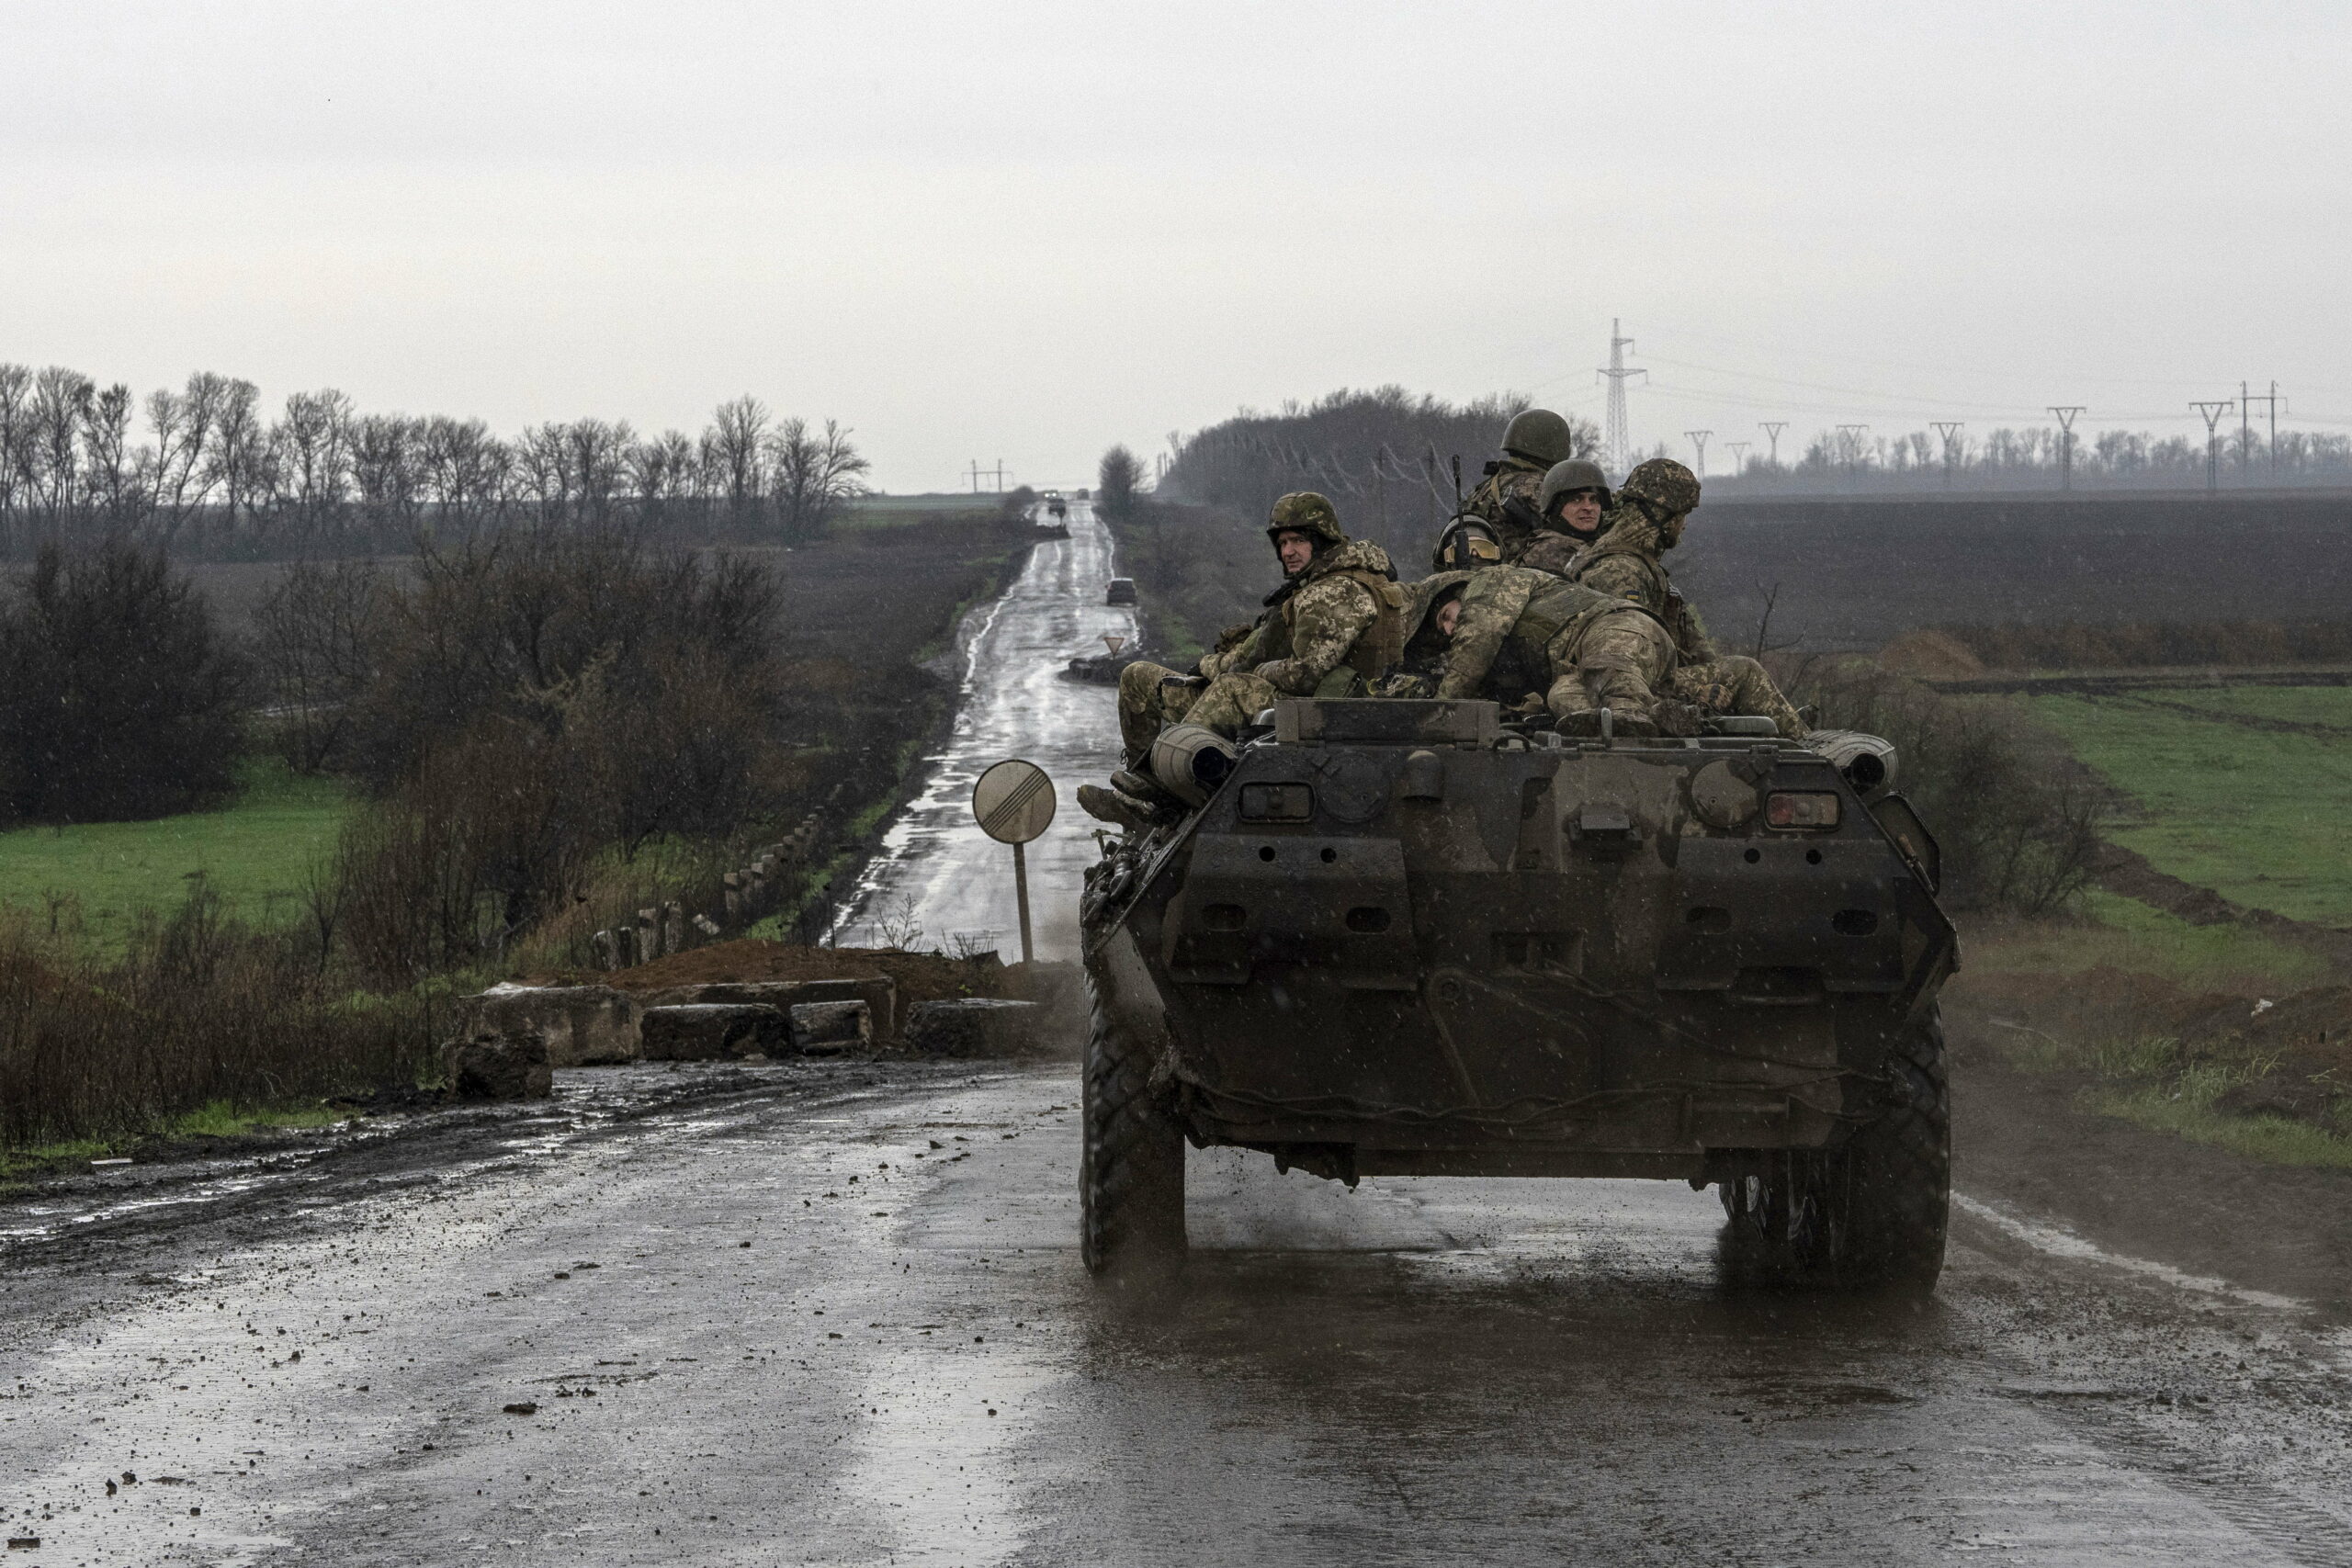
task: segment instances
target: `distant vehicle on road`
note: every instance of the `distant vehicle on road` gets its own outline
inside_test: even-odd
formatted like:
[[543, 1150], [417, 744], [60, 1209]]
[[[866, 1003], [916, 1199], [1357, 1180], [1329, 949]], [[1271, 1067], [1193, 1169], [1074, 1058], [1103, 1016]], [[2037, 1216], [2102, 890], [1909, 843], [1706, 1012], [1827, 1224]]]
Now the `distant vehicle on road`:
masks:
[[1104, 603], [1108, 605], [1133, 605], [1138, 604], [1138, 596], [1135, 582], [1132, 579], [1123, 577], [1111, 580], [1108, 585]]
[[1050, 516], [1057, 520], [1066, 520], [1068, 515], [1067, 502], [1056, 496], [1047, 502], [1047, 510]]

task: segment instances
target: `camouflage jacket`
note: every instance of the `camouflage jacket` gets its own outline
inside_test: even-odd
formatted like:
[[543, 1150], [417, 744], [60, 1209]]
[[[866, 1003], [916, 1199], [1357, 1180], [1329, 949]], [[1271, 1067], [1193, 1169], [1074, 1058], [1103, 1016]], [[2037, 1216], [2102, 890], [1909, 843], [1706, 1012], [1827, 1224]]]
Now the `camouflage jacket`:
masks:
[[1430, 620], [1440, 593], [1468, 581], [1476, 573], [1458, 570], [1440, 572], [1406, 586], [1406, 605], [1403, 618], [1404, 640], [1401, 655], [1387, 674], [1371, 682], [1369, 696], [1425, 698], [1434, 696], [1451, 645]]
[[1584, 537], [1551, 528], [1545, 528], [1532, 536], [1525, 547], [1512, 564], [1565, 577], [1570, 575], [1578, 558], [1591, 546], [1597, 543], [1599, 536]]
[[1489, 525], [1502, 548], [1504, 563], [1514, 563], [1541, 528], [1537, 506], [1545, 466], [1507, 455], [1464, 500], [1458, 514], [1476, 516]]
[[1507, 702], [1549, 685], [1553, 675], [1549, 649], [1561, 635], [1621, 606], [1617, 600], [1549, 573], [1529, 568], [1504, 566], [1476, 572], [1464, 593], [1462, 613], [1435, 694], [1458, 699], [1487, 694]]
[[1717, 656], [1697, 611], [1675, 591], [1663, 561], [1659, 526], [1636, 506], [1622, 505], [1606, 513], [1600, 537], [1574, 559], [1567, 575], [1577, 584], [1636, 604], [1668, 625], [1684, 662], [1702, 662]]
[[1404, 595], [1385, 549], [1367, 541], [1351, 541], [1321, 553], [1245, 641], [1222, 660], [1220, 672], [1250, 670], [1286, 696], [1342, 695], [1360, 679], [1367, 681], [1385, 671], [1402, 651]]

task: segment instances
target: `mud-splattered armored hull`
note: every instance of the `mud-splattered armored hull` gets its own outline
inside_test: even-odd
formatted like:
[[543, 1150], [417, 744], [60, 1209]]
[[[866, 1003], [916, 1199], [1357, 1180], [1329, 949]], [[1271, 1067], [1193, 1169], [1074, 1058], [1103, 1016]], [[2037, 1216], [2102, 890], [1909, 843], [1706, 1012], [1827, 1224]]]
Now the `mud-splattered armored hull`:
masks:
[[1934, 1252], [1941, 1253], [1941, 1069], [1934, 993], [1955, 962], [1954, 932], [1932, 897], [1933, 846], [1898, 796], [1869, 802], [1829, 758], [1780, 739], [1731, 737], [1607, 743], [1511, 733], [1486, 703], [1283, 703], [1273, 736], [1244, 747], [1233, 775], [1181, 826], [1111, 852], [1091, 876], [1083, 921], [1098, 1019], [1089, 1091], [1141, 1076], [1136, 1112], [1170, 1137], [1256, 1148], [1318, 1174], [1657, 1176], [1724, 1184], [1728, 1197], [1792, 1212], [1762, 1215], [1767, 1229], [1830, 1224], [1830, 1198], [1807, 1220], [1807, 1186], [1849, 1179], [1857, 1134], [1934, 1100]]

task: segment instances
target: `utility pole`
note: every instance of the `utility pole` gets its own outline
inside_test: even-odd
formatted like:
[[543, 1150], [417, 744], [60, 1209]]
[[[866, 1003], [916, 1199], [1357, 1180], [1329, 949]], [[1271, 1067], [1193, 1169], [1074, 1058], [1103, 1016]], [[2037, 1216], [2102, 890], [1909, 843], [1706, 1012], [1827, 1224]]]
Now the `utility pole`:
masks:
[[979, 493], [979, 480], [983, 471], [975, 458], [972, 462], [970, 471], [970, 479], [972, 493], [976, 495]]
[[2236, 405], [2232, 400], [2193, 402], [2190, 406], [2205, 419], [2209, 429], [2208, 479], [2209, 493], [2218, 491], [2218, 443], [2217, 429], [2219, 418]]
[[1944, 456], [1944, 481], [1947, 489], [1951, 487], [1956, 466], [1959, 432], [1964, 428], [1964, 422], [1930, 422], [1941, 439]]
[[2260, 399], [2242, 390], [2242, 404], [2249, 404], [2253, 401], [2262, 401], [2266, 404], [2268, 425], [2268, 465], [2272, 480], [2276, 482], [2277, 462], [2277, 427], [2278, 405], [2280, 400], [2275, 379], [2269, 383], [2269, 391]]
[[1628, 367], [1623, 364], [1623, 351], [1633, 346], [1634, 340], [1622, 336], [1620, 321], [1612, 318], [1609, 367], [1595, 373], [1609, 382], [1603, 460], [1621, 479], [1633, 463], [1625, 393], [1626, 381], [1634, 376], [1646, 376], [1646, 370]]
[[1727, 441], [1726, 446], [1733, 453], [1735, 460], [1735, 477], [1744, 476], [1745, 468], [1744, 453], [1753, 443], [1743, 441]]
[[2241, 414], [2241, 443], [2239, 454], [2242, 484], [2247, 483], [2250, 460], [2250, 408], [2251, 400], [2247, 382], [2241, 380], [2241, 397], [2238, 402]]
[[2062, 491], [2071, 491], [2071, 468], [2073, 446], [2072, 426], [2075, 418], [2086, 410], [2082, 406], [2051, 406], [2049, 411], [2058, 417], [2062, 425]]
[[1686, 437], [1693, 442], [1697, 456], [1696, 473], [1702, 481], [1705, 477], [1705, 445], [1713, 433], [1710, 430], [1686, 431]]
[[1843, 438], [1842, 443], [1849, 480], [1857, 476], [1857, 457], [1860, 448], [1860, 440], [1870, 428], [1867, 424], [1838, 424], [1837, 428]]
[[996, 466], [992, 472], [995, 492], [1001, 494], [1004, 490], [1004, 482], [1007, 471], [1001, 457], [996, 462]]
[[1759, 422], [1759, 428], [1765, 431], [1770, 443], [1769, 463], [1773, 469], [1778, 470], [1777, 444], [1779, 435], [1787, 426], [1788, 421]]

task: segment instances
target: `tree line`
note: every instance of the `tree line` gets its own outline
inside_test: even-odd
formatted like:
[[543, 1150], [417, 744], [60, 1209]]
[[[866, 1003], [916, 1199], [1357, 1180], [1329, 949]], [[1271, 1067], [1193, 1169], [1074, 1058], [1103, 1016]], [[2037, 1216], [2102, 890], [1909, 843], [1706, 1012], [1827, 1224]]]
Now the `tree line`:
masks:
[[[1745, 452], [1717, 469], [1718, 477], [1812, 489], [2056, 489], [2067, 476], [2080, 488], [2146, 489], [2203, 487], [2213, 457], [2221, 485], [2323, 485], [2352, 482], [2352, 436], [2301, 431], [2279, 432], [2274, 444], [2262, 426], [2217, 431], [2218, 453], [2210, 453], [2207, 437], [2119, 430], [2077, 433], [2068, 453], [2065, 434], [2060, 427], [1996, 428], [1978, 435], [1956, 429], [1948, 443], [1939, 431], [1917, 430], [1894, 436], [1872, 435], [1862, 426], [1844, 426], [1814, 434], [1792, 459]], [[1693, 460], [1693, 449], [1661, 444], [1649, 455]]]
[[863, 493], [869, 465], [838, 422], [777, 416], [748, 394], [720, 405], [696, 436], [675, 430], [643, 436], [624, 421], [548, 422], [503, 439], [481, 419], [362, 412], [342, 391], [294, 392], [273, 418], [253, 382], [203, 371], [141, 400], [123, 383], [102, 387], [78, 370], [0, 364], [0, 558], [29, 558], [44, 546], [123, 541], [187, 558], [270, 559], [409, 549], [419, 536], [449, 541], [494, 536], [518, 524], [571, 530], [628, 526], [647, 537], [677, 542], [800, 542], [822, 536], [849, 501]]
[[[1297, 490], [1316, 490], [1332, 497], [1351, 529], [1377, 538], [1432, 532], [1454, 508], [1453, 462], [1462, 461], [1464, 491], [1478, 480], [1485, 462], [1498, 457], [1499, 437], [1510, 418], [1531, 404], [1523, 395], [1501, 393], [1458, 403], [1390, 385], [1365, 390], [1340, 389], [1308, 402], [1289, 401], [1272, 413], [1248, 409], [1188, 436], [1170, 435], [1169, 464], [1156, 489], [1161, 497], [1225, 508], [1250, 518], [1263, 518], [1280, 494]], [[1570, 418], [1579, 457], [1598, 449], [1599, 430], [1590, 421]]]

